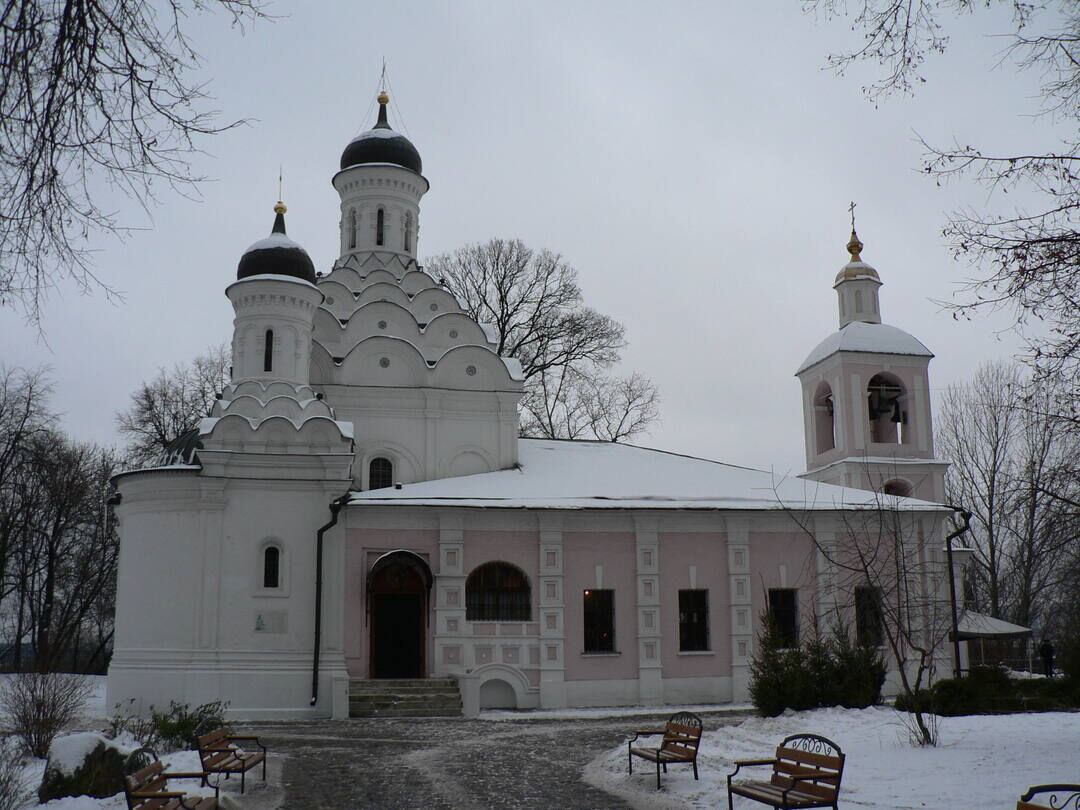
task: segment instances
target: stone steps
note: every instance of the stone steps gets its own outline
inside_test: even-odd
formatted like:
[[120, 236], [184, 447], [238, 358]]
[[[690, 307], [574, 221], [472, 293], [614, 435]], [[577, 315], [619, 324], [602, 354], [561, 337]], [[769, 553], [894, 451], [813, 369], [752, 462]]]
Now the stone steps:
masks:
[[460, 691], [456, 679], [378, 679], [374, 680], [351, 680], [349, 687], [350, 717], [460, 717], [462, 712]]

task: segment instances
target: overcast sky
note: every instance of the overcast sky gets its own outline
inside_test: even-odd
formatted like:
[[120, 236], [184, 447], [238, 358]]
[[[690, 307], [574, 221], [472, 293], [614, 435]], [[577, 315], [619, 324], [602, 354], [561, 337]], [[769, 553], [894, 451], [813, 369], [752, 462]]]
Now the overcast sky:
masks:
[[372, 124], [381, 61], [386, 57], [393, 93], [392, 123], [418, 146], [431, 190], [421, 203], [420, 257], [499, 236], [560, 252], [578, 271], [587, 304], [625, 323], [630, 344], [622, 368], [650, 376], [662, 394], [662, 424], [635, 443], [786, 473], [805, 469], [800, 390], [793, 373], [810, 349], [838, 327], [833, 277], [847, 258], [848, 202], [855, 199], [863, 256], [882, 276], [882, 320], [913, 333], [935, 353], [930, 380], [935, 393], [968, 376], [980, 361], [1013, 356], [1019, 345], [1004, 316], [957, 322], [933, 301], [948, 298], [972, 269], [953, 260], [939, 233], [950, 210], [998, 205], [999, 199], [969, 183], [940, 188], [918, 171], [922, 150], [915, 133], [934, 143], [974, 143], [991, 152], [1054, 146], [1048, 122], [1034, 119], [1037, 78], [996, 67], [1008, 19], [980, 13], [956, 28], [950, 52], [932, 62], [917, 96], [870, 104], [860, 90], [874, 75], [867, 66], [840, 78], [822, 68], [827, 53], [859, 42], [843, 20], [829, 22], [802, 14], [799, 3], [484, 2], [359, 4], [352, 0], [276, 1], [269, 8], [281, 18], [241, 32], [217, 17], [198, 18], [192, 32], [222, 119], [248, 118], [251, 124], [207, 140], [193, 170], [213, 178], [196, 201], [165, 193], [151, 220], [134, 208], [125, 221], [142, 227], [124, 243], [101, 241], [97, 266], [101, 277], [124, 294], [122, 303], [64, 288], [49, 297], [43, 321], [47, 346], [16, 312], [0, 311], [0, 359], [9, 364], [51, 366], [64, 427], [77, 438], [116, 444], [114, 416], [140, 381], [231, 337], [232, 309], [223, 293], [246, 246], [269, 233], [281, 164], [289, 235], [308, 249], [318, 269], [328, 270], [337, 253], [338, 196], [329, 183], [346, 142]]

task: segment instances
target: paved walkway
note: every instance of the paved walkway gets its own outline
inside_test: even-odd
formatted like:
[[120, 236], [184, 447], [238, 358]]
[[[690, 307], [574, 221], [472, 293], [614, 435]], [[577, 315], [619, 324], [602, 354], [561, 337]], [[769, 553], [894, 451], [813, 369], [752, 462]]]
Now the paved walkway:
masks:
[[[435, 810], [487, 810], [491, 808], [537, 808], [626, 808], [626, 801], [582, 783], [582, 768], [595, 757], [626, 740], [628, 728], [662, 725], [671, 711], [662, 714], [598, 719], [517, 719], [502, 722], [459, 719], [356, 719], [339, 722], [261, 723], [253, 727], [278, 759], [284, 796], [281, 807], [290, 810], [342, 810], [420, 808]], [[739, 721], [739, 717], [729, 713], [703, 714], [706, 731]]]

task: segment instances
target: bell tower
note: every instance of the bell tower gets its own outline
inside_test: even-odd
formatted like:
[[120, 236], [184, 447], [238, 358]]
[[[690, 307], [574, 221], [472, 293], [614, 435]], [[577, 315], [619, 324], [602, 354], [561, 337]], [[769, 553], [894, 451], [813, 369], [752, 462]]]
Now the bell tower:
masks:
[[853, 228], [847, 247], [850, 258], [833, 281], [839, 304], [839, 329], [815, 347], [795, 372], [802, 385], [807, 470], [802, 477], [821, 482], [935, 501], [944, 499], [944, 475], [947, 463], [934, 458], [928, 366], [933, 354], [913, 335], [882, 322], [878, 291], [883, 284], [876, 270], [861, 259], [864, 246]]

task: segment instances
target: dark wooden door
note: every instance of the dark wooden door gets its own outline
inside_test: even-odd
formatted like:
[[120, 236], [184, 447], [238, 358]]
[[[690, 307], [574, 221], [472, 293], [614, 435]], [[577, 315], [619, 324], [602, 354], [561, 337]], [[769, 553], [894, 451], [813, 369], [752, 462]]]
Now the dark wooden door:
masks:
[[372, 670], [373, 678], [422, 678], [423, 604], [423, 594], [382, 593], [373, 595]]

